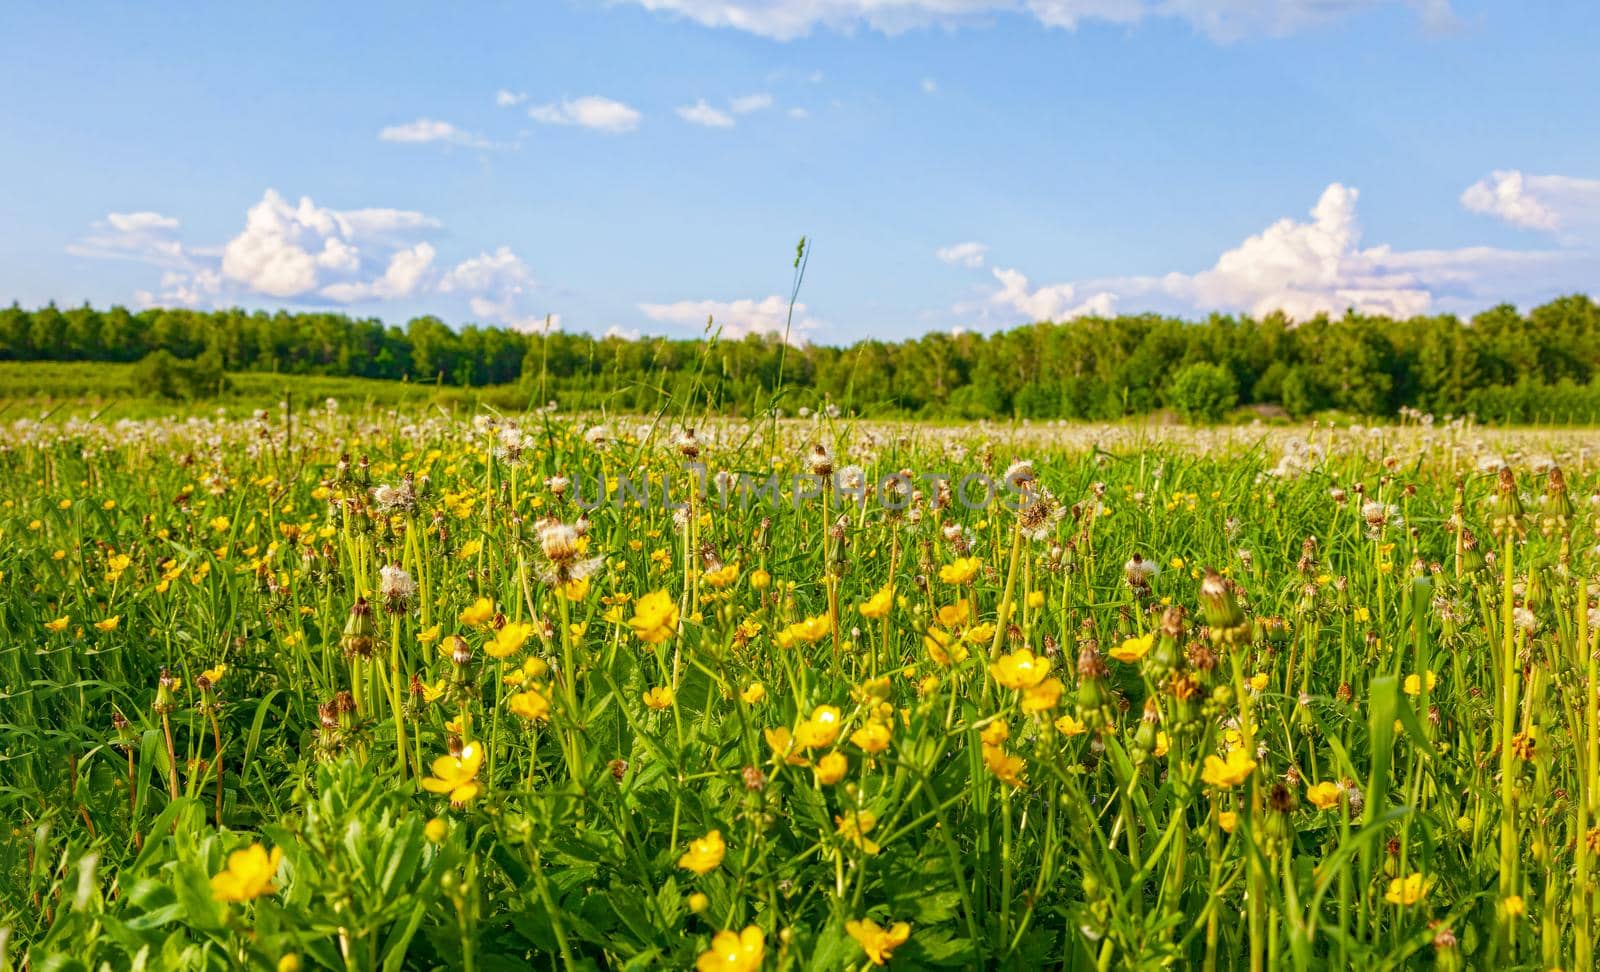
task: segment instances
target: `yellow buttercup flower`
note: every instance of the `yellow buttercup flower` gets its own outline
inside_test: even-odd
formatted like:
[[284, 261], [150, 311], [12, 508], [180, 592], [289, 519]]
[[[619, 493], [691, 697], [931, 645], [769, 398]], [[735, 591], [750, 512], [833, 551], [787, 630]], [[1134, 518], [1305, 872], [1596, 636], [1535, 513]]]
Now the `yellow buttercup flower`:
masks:
[[975, 557], [963, 557], [939, 567], [939, 578], [943, 583], [955, 585], [963, 585], [969, 583], [976, 575], [981, 566], [981, 561]]
[[1021, 700], [1021, 708], [1024, 713], [1033, 714], [1051, 711], [1057, 707], [1064, 690], [1064, 685], [1059, 679], [1050, 678], [1037, 685], [1024, 690]]
[[802, 722], [795, 730], [794, 738], [798, 748], [808, 750], [831, 745], [837, 737], [840, 729], [841, 714], [839, 708], [828, 705], [823, 705], [816, 708], [809, 719]]
[[840, 781], [848, 770], [848, 759], [841, 753], [836, 750], [825, 755], [818, 760], [814, 768], [818, 782], [824, 785], [831, 785]]
[[854, 810], [835, 817], [836, 833], [840, 838], [858, 848], [866, 855], [875, 855], [882, 849], [879, 845], [865, 836], [876, 826], [877, 820], [876, 814], [869, 810]]
[[64, 615], [50, 621], [45, 622], [44, 626], [49, 632], [57, 633], [66, 629], [70, 623], [70, 616]]
[[448, 825], [445, 820], [436, 817], [429, 820], [425, 826], [424, 833], [428, 840], [433, 843], [441, 843], [448, 834]]
[[479, 795], [481, 787], [475, 780], [484, 756], [477, 742], [464, 745], [459, 756], [441, 756], [432, 763], [432, 776], [423, 778], [421, 782], [422, 788], [432, 793], [449, 794], [452, 804], [463, 805]]
[[727, 931], [718, 932], [712, 940], [710, 949], [700, 955], [696, 965], [698, 972], [754, 972], [761, 968], [765, 956], [764, 937], [759, 927], [751, 925], [739, 932]]
[[1087, 733], [1087, 726], [1070, 714], [1064, 714], [1055, 721], [1056, 730], [1069, 737]]
[[1257, 765], [1256, 761], [1242, 748], [1235, 748], [1223, 759], [1209, 754], [1205, 759], [1202, 774], [1202, 781], [1208, 785], [1221, 789], [1227, 789], [1242, 783], [1250, 777]]
[[1421, 873], [1414, 873], [1404, 878], [1395, 878], [1391, 880], [1385, 895], [1386, 901], [1403, 907], [1413, 905], [1425, 898], [1431, 888], [1432, 882], [1425, 879]]
[[501, 659], [508, 657], [521, 650], [534, 632], [533, 625], [523, 622], [507, 622], [484, 647], [485, 653], [494, 658]]
[[1042, 683], [1051, 671], [1052, 663], [1049, 658], [1036, 656], [1027, 647], [1002, 656], [989, 667], [999, 685], [1009, 689], [1023, 690], [1032, 688]]
[[116, 630], [120, 623], [121, 615], [114, 615], [100, 621], [95, 622], [94, 626], [98, 631], [105, 632], [110, 632]]
[[213, 897], [219, 902], [240, 902], [275, 893], [277, 889], [273, 882], [282, 858], [282, 848], [274, 848], [270, 853], [258, 841], [246, 848], [229, 853], [226, 869], [213, 876], [210, 881]]
[[203, 678], [214, 686], [222, 680], [228, 671], [228, 666], [224, 663], [219, 663], [214, 667], [206, 670], [201, 673], [201, 677]]
[[660, 644], [675, 634], [679, 623], [679, 610], [671, 595], [662, 589], [642, 596], [635, 605], [635, 614], [627, 623], [639, 639], [647, 644]]
[[524, 691], [512, 694], [507, 699], [507, 708], [514, 714], [524, 719], [536, 721], [548, 720], [550, 710], [550, 700], [536, 688], [531, 688]]
[[754, 682], [739, 693], [741, 698], [746, 704], [753, 705], [757, 704], [765, 699], [767, 693], [763, 684], [759, 682]]
[[492, 621], [496, 614], [494, 602], [488, 598], [480, 597], [471, 605], [460, 612], [459, 617], [460, 624], [470, 627], [481, 627]]
[[809, 617], [789, 625], [774, 636], [774, 643], [781, 648], [791, 648], [798, 644], [813, 644], [827, 636], [831, 629], [829, 617], [824, 614]]
[[701, 579], [708, 586], [719, 589], [724, 588], [734, 583], [738, 578], [740, 570], [738, 563], [730, 563], [704, 574]]
[[1339, 802], [1341, 794], [1341, 788], [1335, 783], [1326, 781], [1310, 785], [1307, 790], [1307, 799], [1320, 810], [1327, 810], [1336, 806]]
[[847, 921], [845, 930], [861, 947], [869, 960], [875, 966], [882, 966], [888, 961], [894, 949], [906, 942], [910, 935], [911, 925], [907, 922], [898, 922], [886, 929], [869, 919]]
[[892, 596], [891, 585], [885, 584], [866, 601], [858, 605], [858, 611], [863, 617], [874, 620], [883, 618], [887, 616], [892, 607]]
[[1126, 663], [1135, 663], [1144, 657], [1154, 645], [1155, 633], [1151, 632], [1144, 635], [1127, 639], [1109, 650], [1108, 654], [1114, 659]]
[[889, 747], [891, 739], [891, 732], [888, 726], [875, 720], [868, 722], [850, 736], [850, 741], [863, 751], [874, 755], [882, 752]]
[[649, 708], [659, 711], [671, 707], [674, 698], [674, 694], [671, 688], [666, 686], [657, 686], [646, 691], [643, 695], [643, 701]]
[[706, 836], [692, 841], [685, 853], [681, 855], [677, 863], [679, 867], [703, 875], [717, 868], [723, 860], [726, 852], [726, 845], [719, 830], [713, 829]]
[[[1422, 691], [1423, 679], [1416, 674], [1411, 674], [1406, 676], [1403, 687], [1405, 694], [1412, 696], [1419, 696]], [[1425, 674], [1427, 692], [1433, 692], [1437, 684], [1437, 677], [1434, 671], [1428, 670]]]

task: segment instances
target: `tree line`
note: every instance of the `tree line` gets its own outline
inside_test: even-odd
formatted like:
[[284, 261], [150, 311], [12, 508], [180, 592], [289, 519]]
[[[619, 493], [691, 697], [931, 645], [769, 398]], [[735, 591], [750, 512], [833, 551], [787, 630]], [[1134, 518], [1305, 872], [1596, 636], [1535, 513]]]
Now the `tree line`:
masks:
[[1351, 312], [1293, 323], [1277, 313], [1260, 318], [1220, 315], [1193, 322], [1153, 314], [1029, 324], [994, 334], [938, 332], [898, 341], [867, 339], [845, 346], [785, 346], [775, 334], [720, 340], [649, 338], [636, 341], [557, 331], [544, 334], [470, 325], [454, 329], [434, 316], [415, 317], [402, 327], [336, 313], [228, 310], [12, 307], [0, 310], [0, 360], [137, 362], [160, 352], [206, 375], [225, 371], [348, 376], [474, 387], [511, 384], [569, 407], [649, 408], [667, 394], [696, 394], [723, 411], [751, 414], [769, 406], [781, 384], [788, 408], [828, 400], [863, 414], [958, 418], [1109, 419], [1168, 408], [1207, 419], [1237, 407], [1263, 407], [1298, 416], [1331, 410], [1366, 416], [1391, 415], [1404, 405], [1442, 415], [1471, 413], [1490, 421], [1600, 421], [1600, 305], [1586, 295], [1560, 297], [1524, 313], [1509, 304], [1493, 307], [1468, 319], [1441, 314], [1400, 320]]

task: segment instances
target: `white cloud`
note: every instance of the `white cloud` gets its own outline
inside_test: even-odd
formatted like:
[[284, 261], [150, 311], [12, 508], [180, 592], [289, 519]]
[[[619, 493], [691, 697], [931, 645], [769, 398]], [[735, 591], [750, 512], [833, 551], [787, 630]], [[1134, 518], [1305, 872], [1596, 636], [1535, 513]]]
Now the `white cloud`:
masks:
[[491, 147], [488, 140], [460, 129], [448, 122], [426, 118], [419, 118], [414, 121], [399, 125], [388, 126], [380, 130], [378, 137], [382, 141], [405, 144], [444, 143], [479, 148]]
[[1109, 315], [1119, 309], [1194, 314], [1224, 311], [1262, 316], [1277, 310], [1298, 321], [1323, 313], [1338, 315], [1351, 308], [1359, 312], [1403, 317], [1449, 309], [1476, 310], [1485, 302], [1528, 296], [1543, 299], [1565, 290], [1581, 288], [1598, 268], [1595, 254], [1582, 250], [1513, 251], [1489, 247], [1403, 251], [1384, 245], [1361, 247], [1356, 190], [1335, 182], [1327, 187], [1311, 211], [1310, 221], [1283, 218], [1220, 255], [1213, 266], [1200, 272], [1096, 279], [1035, 286], [1018, 269], [996, 268], [993, 272], [999, 286], [987, 296], [988, 309], [1003, 311], [1006, 320], [1062, 320], [1087, 314]]
[[1491, 215], [1515, 226], [1552, 232], [1574, 232], [1600, 227], [1600, 180], [1554, 175], [1530, 175], [1517, 170], [1496, 170], [1488, 177], [1475, 183], [1463, 192], [1460, 201], [1467, 210]]
[[636, 130], [642, 118], [640, 112], [622, 102], [596, 95], [588, 95], [555, 103], [532, 106], [529, 110], [529, 117], [543, 124], [574, 125], [610, 134], [620, 134]]
[[415, 211], [379, 208], [340, 210], [320, 206], [305, 196], [293, 204], [271, 188], [246, 213], [244, 230], [219, 247], [186, 247], [177, 239], [178, 220], [151, 212], [111, 213], [68, 250], [83, 256], [136, 260], [163, 268], [159, 289], [142, 287], [133, 295], [140, 304], [224, 305], [255, 296], [307, 304], [360, 304], [447, 296], [457, 298], [478, 319], [515, 328], [544, 328], [545, 317], [531, 314], [527, 304], [538, 284], [526, 264], [508, 246], [484, 252], [442, 272], [435, 267], [437, 249], [426, 236], [441, 228], [439, 221]]
[[731, 115], [709, 105], [703, 98], [691, 106], [681, 106], [676, 109], [677, 114], [684, 120], [693, 124], [705, 127], [726, 128], [735, 126], [735, 120]]
[[1003, 15], [1028, 17], [1046, 26], [1072, 30], [1084, 23], [1131, 25], [1152, 18], [1178, 18], [1219, 41], [1254, 34], [1281, 35], [1325, 23], [1359, 11], [1396, 5], [1412, 7], [1429, 30], [1450, 29], [1457, 21], [1449, 0], [1180, 0], [876, 0], [632, 0], [648, 10], [680, 16], [706, 26], [735, 29], [779, 40], [793, 40], [820, 28], [846, 32], [863, 27], [888, 34], [930, 26], [956, 27], [990, 22]]
[[623, 328], [617, 325], [613, 325], [606, 329], [602, 336], [605, 339], [617, 339], [625, 341], [638, 341], [641, 337], [641, 331], [637, 328]]
[[920, 87], [923, 93], [931, 95], [937, 93], [939, 89], [937, 81], [929, 76], [921, 80]]
[[[714, 328], [720, 328], [724, 339], [737, 339], [752, 334], [762, 335], [771, 334], [783, 336], [790, 309], [787, 298], [774, 295], [760, 300], [747, 299], [731, 301], [704, 300], [669, 303], [641, 303], [639, 308], [650, 320], [692, 328], [697, 335], [706, 328], [709, 318]], [[808, 333], [822, 327], [822, 322], [810, 316], [804, 303], [796, 303], [793, 308], [793, 323], [789, 330], [789, 343], [798, 345], [806, 342]]]
[[981, 267], [984, 263], [989, 246], [980, 242], [969, 241], [939, 248], [935, 252], [936, 257], [942, 262], [952, 265], [959, 265], [971, 268]]
[[188, 257], [175, 235], [180, 225], [177, 219], [148, 211], [125, 213], [108, 213], [104, 220], [95, 223], [86, 237], [67, 246], [67, 251], [73, 255], [92, 258], [128, 260], [168, 267], [183, 267], [188, 265]]
[[515, 107], [525, 102], [528, 96], [524, 93], [520, 92], [515, 92], [505, 89], [501, 89], [496, 92], [495, 101], [497, 106], [502, 107]]
[[734, 114], [746, 114], [772, 107], [774, 100], [770, 93], [754, 93], [748, 95], [732, 98], [729, 103], [730, 109]]
[[808, 110], [802, 107], [792, 107], [786, 112], [791, 119], [798, 120], [803, 120], [809, 118], [809, 114]]

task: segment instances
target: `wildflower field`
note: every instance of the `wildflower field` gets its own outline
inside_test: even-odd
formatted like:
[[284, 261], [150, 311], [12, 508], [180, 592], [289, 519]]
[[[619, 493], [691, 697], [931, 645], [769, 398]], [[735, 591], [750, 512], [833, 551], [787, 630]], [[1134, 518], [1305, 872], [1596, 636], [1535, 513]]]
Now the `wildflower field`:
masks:
[[1596, 714], [1596, 438], [1577, 433], [1498, 433], [1411, 415], [1392, 427], [1192, 430], [1050, 425], [957, 426], [857, 422], [829, 411], [787, 421], [388, 412], [327, 405], [238, 418], [10, 421], [0, 437], [0, 965], [29, 969], [424, 969], [1295, 968], [1594, 968], [1595, 853], [1600, 847], [1600, 721]]

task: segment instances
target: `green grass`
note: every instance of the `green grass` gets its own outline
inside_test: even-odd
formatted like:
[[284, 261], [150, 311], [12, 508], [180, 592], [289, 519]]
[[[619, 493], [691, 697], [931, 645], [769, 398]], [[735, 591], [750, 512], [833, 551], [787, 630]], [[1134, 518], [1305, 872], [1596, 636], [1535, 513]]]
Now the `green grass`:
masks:
[[[599, 442], [586, 421], [531, 414], [487, 426], [421, 406], [364, 407], [208, 422], [59, 423], [0, 427], [0, 949], [29, 969], [149, 968], [862, 968], [874, 955], [904, 968], [1591, 968], [1600, 734], [1592, 604], [1600, 467], [1584, 436], [1408, 426], [1373, 431], [937, 426], [848, 422], [614, 421]], [[899, 469], [961, 477], [1031, 459], [1040, 481], [1026, 513], [966, 506], [927, 482], [905, 513], [835, 493], [771, 507], [701, 499], [681, 515], [659, 503], [578, 508], [600, 474], [683, 478], [689, 453], [712, 469], [764, 474], [860, 464], [873, 482]]]

